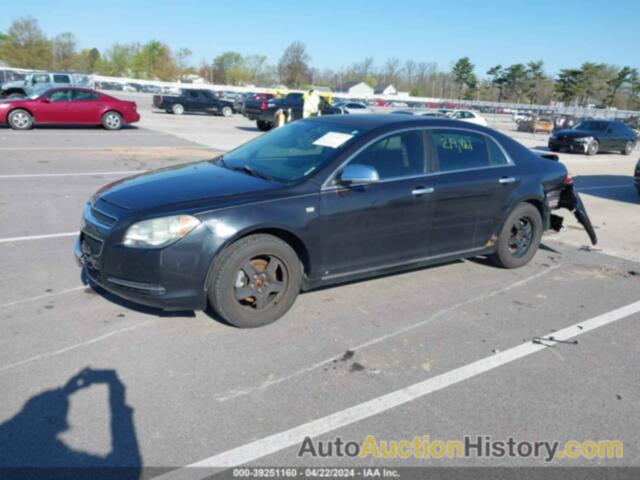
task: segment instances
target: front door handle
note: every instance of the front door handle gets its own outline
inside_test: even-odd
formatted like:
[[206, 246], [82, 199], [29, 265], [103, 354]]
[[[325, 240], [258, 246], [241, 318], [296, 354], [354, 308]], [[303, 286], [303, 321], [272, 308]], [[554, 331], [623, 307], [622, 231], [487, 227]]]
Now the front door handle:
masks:
[[434, 192], [434, 188], [432, 187], [418, 187], [414, 189], [411, 191], [412, 195], [417, 196]]
[[499, 183], [502, 184], [506, 184], [513, 183], [517, 180], [516, 179], [515, 177], [502, 177], [499, 179]]

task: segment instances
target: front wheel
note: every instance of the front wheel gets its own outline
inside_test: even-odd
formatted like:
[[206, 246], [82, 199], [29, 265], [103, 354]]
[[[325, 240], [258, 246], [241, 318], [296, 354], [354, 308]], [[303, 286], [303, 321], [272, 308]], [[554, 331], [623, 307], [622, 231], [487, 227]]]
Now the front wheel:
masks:
[[635, 143], [631, 141], [630, 141], [628, 142], [627, 142], [621, 152], [624, 155], [629, 155], [633, 152], [635, 145]]
[[224, 106], [221, 111], [223, 117], [229, 117], [231, 116], [233, 112], [231, 107], [227, 106]]
[[102, 124], [105, 129], [113, 131], [121, 129], [123, 125], [122, 116], [116, 112], [111, 111], [104, 114], [102, 120]]
[[291, 308], [300, 291], [302, 279], [302, 270], [300, 261], [296, 253], [290, 245], [276, 237], [264, 234], [257, 234], [240, 239], [227, 248], [215, 262], [207, 289], [209, 302], [214, 311], [230, 324], [242, 328], [252, 328], [264, 326], [278, 320]]
[[11, 128], [15, 130], [29, 130], [33, 125], [33, 118], [30, 113], [25, 110], [20, 109], [16, 109], [11, 112], [8, 117], [8, 123]]
[[498, 237], [496, 252], [488, 258], [495, 264], [504, 268], [518, 268], [528, 263], [537, 251], [542, 237], [543, 227], [540, 213], [536, 207], [528, 203], [521, 203], [508, 216]]
[[588, 145], [586, 150], [586, 154], [590, 156], [593, 156], [597, 154], [599, 150], [599, 142], [596, 140], [592, 140]]

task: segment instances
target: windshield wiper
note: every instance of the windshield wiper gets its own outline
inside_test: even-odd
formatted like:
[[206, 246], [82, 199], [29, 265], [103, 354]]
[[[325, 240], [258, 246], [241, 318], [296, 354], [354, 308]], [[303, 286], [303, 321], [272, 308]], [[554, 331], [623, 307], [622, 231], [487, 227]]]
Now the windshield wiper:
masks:
[[259, 171], [258, 171], [247, 165], [243, 165], [242, 167], [230, 167], [235, 171], [241, 171], [255, 177], [261, 178], [269, 181], [273, 181], [273, 178]]

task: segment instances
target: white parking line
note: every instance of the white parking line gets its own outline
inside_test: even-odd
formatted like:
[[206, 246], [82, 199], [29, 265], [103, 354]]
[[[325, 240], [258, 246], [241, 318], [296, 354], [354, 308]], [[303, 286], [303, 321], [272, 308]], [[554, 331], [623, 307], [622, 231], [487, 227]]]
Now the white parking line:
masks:
[[[630, 304], [565, 328], [554, 333], [540, 338], [543, 342], [528, 342], [407, 387], [381, 396], [287, 430], [226, 451], [157, 477], [163, 480], [175, 478], [184, 478], [190, 473], [184, 470], [194, 467], [224, 468], [244, 464], [299, 444], [307, 437], [316, 437], [366, 419], [484, 373], [550, 347], [557, 345], [558, 341], [565, 341], [640, 312], [640, 300]], [[203, 472], [194, 472], [198, 474], [207, 475]]]
[[629, 188], [633, 186], [632, 184], [625, 184], [621, 185], [617, 185], [599, 186], [584, 187], [576, 186], [576, 187], [579, 192], [584, 191], [595, 190], [608, 189], [612, 189]]
[[83, 286], [79, 286], [57, 292], [53, 292], [47, 293], [40, 295], [26, 298], [19, 300], [14, 301], [0, 305], [0, 308], [8, 307], [20, 304], [52, 297], [63, 295], [88, 288], [90, 287]]
[[28, 178], [51, 177], [75, 177], [82, 176], [127, 175], [132, 175], [142, 173], [144, 173], [148, 170], [134, 170], [132, 171], [120, 171], [98, 172], [67, 173], [53, 173], [31, 174], [18, 174], [0, 175], [0, 179], [13, 179]]
[[0, 151], [98, 151], [110, 153], [110, 150], [116, 149], [120, 151], [124, 149], [136, 150], [155, 149], [161, 148], [164, 149], [170, 149], [207, 150], [215, 150], [215, 148], [207, 146], [194, 146], [188, 145], [184, 146], [168, 145], [155, 145], [143, 146], [131, 146], [129, 147], [115, 146], [93, 147], [79, 147], [75, 146], [63, 147], [0, 147]]
[[[549, 273], [561, 265], [553, 265], [545, 270], [529, 276], [521, 280], [514, 282], [503, 288], [489, 292], [453, 305], [438, 311], [429, 317], [419, 322], [415, 323], [355, 346], [350, 347], [349, 350], [358, 351], [397, 336], [421, 327], [457, 309], [479, 301], [484, 301], [501, 294], [524, 285], [540, 277]], [[304, 374], [325, 366], [331, 363], [342, 356], [341, 354], [329, 358], [305, 368], [293, 372], [287, 375], [278, 378], [272, 379], [269, 382], [239, 390], [235, 390], [216, 397], [216, 401], [223, 402], [256, 392], [290, 380]]]
[[47, 239], [54, 238], [59, 238], [75, 236], [79, 234], [79, 230], [74, 232], [70, 232], [53, 234], [38, 235], [18, 237], [2, 238], [0, 240], [0, 244], [5, 243], [12, 243], [26, 241]]
[[115, 335], [137, 329], [154, 321], [156, 319], [150, 319], [143, 322], [109, 332], [81, 343], [68, 346], [57, 350], [34, 356], [18, 362], [1, 366], [0, 367], [0, 372], [1, 372], [32, 362], [69, 352], [78, 348], [92, 344], [100, 341]]

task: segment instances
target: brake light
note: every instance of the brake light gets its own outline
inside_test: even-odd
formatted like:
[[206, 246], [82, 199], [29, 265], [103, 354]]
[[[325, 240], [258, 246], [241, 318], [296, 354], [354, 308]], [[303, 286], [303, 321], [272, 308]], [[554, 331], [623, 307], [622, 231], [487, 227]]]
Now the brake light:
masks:
[[267, 109], [267, 105], [266, 102], [263, 102], [261, 105], [261, 110], [265, 110]]
[[568, 175], [567, 175], [564, 180], [564, 184], [568, 186], [571, 185], [572, 185], [572, 180], [570, 176]]

